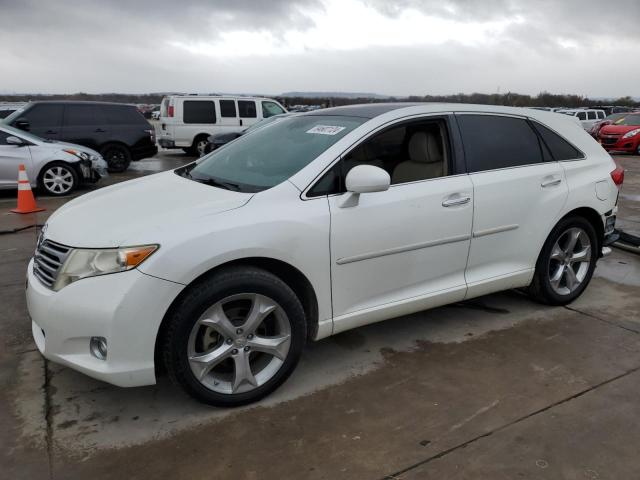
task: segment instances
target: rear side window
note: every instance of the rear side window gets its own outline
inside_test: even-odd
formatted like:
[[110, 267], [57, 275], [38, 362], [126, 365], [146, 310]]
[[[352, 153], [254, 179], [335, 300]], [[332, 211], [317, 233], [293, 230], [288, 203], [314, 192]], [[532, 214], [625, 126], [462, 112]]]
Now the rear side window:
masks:
[[233, 117], [233, 118], [237, 117], [236, 105], [234, 100], [219, 100], [220, 106], [221, 117]]
[[257, 116], [256, 106], [256, 102], [254, 101], [238, 100], [238, 106], [240, 117], [245, 118], [256, 118]]
[[605, 113], [602, 111], [598, 111], [597, 114], [598, 119], [604, 119], [605, 117]]
[[26, 118], [29, 122], [31, 127], [58, 126], [62, 125], [63, 105], [59, 104], [37, 104], [20, 116], [20, 118]]
[[588, 120], [595, 120], [597, 118], [596, 113], [595, 111], [589, 111], [588, 113], [587, 111], [587, 116]]
[[470, 173], [483, 171], [542, 163], [543, 159], [540, 144], [537, 136], [526, 120], [510, 117], [483, 115], [458, 115], [457, 117], [463, 140], [467, 168]]
[[104, 125], [106, 121], [102, 112], [98, 106], [78, 104], [70, 104], [66, 106], [64, 114], [64, 122], [65, 126], [83, 126]]
[[544, 143], [550, 151], [554, 159], [558, 161], [583, 158], [583, 154], [567, 141], [563, 138], [548, 128], [536, 122], [533, 122], [534, 127], [538, 132]]
[[184, 123], [195, 124], [209, 124], [216, 123], [216, 116], [215, 103], [212, 101], [195, 101], [185, 100], [183, 104], [183, 119]]
[[272, 116], [282, 114], [286, 112], [277, 104], [273, 102], [267, 101], [262, 101], [262, 110], [263, 118], [268, 118]]
[[586, 112], [577, 112], [576, 116], [577, 116], [579, 120], [586, 120]]
[[101, 105], [100, 107], [105, 116], [108, 123], [118, 125], [148, 125], [148, 123], [141, 113], [134, 106], [122, 105]]

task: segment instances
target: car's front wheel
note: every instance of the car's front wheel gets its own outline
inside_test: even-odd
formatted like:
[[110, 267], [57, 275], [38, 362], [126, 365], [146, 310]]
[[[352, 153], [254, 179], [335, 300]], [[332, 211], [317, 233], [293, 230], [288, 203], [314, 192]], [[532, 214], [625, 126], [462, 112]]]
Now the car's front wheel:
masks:
[[583, 217], [569, 217], [559, 222], [548, 237], [537, 261], [533, 282], [529, 288], [529, 292], [533, 298], [543, 303], [554, 305], [565, 305], [576, 299], [586, 288], [592, 277], [598, 257], [598, 242], [596, 232], [592, 224]]
[[163, 344], [164, 361], [171, 378], [193, 397], [205, 403], [218, 406], [237, 406], [255, 401], [269, 394], [287, 379], [299, 360], [306, 338], [306, 322], [303, 308], [294, 292], [281, 280], [267, 271], [250, 267], [235, 267], [218, 272], [194, 286], [181, 299], [169, 316]]
[[42, 169], [40, 173], [39, 183], [41, 188], [48, 194], [56, 196], [63, 196], [72, 192], [77, 186], [79, 181], [77, 172], [72, 166], [64, 162], [60, 161], [49, 164]]

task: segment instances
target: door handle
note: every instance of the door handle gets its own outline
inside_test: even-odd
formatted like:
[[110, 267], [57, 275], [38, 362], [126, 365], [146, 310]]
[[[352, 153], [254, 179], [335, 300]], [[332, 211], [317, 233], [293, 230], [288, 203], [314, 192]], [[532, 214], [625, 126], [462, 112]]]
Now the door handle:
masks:
[[560, 184], [562, 180], [559, 178], [557, 179], [553, 179], [545, 181], [542, 182], [541, 185], [542, 188], [545, 188], [558, 185]]
[[44, 133], [46, 134], [57, 134], [57, 131], [49, 130]]
[[450, 198], [442, 202], [442, 206], [445, 207], [449, 207], [463, 205], [468, 203], [472, 200], [470, 196], [465, 196], [467, 197], [460, 197]]
[[103, 133], [106, 131], [100, 128], [98, 128], [94, 131], [97, 133]]

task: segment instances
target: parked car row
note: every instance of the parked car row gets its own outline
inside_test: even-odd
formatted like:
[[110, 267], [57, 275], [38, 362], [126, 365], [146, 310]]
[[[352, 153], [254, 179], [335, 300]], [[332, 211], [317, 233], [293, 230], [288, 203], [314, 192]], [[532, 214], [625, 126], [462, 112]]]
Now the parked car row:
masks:
[[86, 147], [99, 152], [106, 161], [111, 172], [121, 172], [127, 169], [131, 161], [154, 156], [157, 152], [154, 129], [139, 112], [135, 106], [123, 104], [98, 102], [64, 101], [38, 101], [29, 103], [14, 112], [3, 120], [4, 124], [26, 131], [45, 139], [69, 142]]

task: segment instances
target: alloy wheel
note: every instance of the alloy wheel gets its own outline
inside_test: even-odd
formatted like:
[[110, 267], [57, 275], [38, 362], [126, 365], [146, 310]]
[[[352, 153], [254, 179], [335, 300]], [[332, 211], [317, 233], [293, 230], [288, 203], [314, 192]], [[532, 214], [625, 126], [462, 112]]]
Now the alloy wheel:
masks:
[[278, 372], [287, 356], [291, 345], [291, 327], [290, 322], [284, 310], [275, 300], [263, 295], [251, 293], [228, 296], [208, 308], [200, 317], [192, 328], [188, 342], [187, 352], [190, 369], [197, 380], [207, 388], [218, 393], [231, 394], [248, 392], [265, 384]]
[[550, 284], [554, 292], [560, 295], [569, 295], [578, 289], [585, 279], [589, 270], [592, 254], [592, 246], [588, 235], [582, 228], [576, 227], [571, 227], [560, 235], [555, 243], [550, 255], [548, 272]]
[[206, 152], [206, 149], [208, 142], [207, 140], [199, 140], [196, 144], [196, 149], [200, 157], [204, 156]]
[[61, 166], [53, 166], [45, 171], [42, 178], [42, 182], [45, 188], [51, 193], [58, 195], [65, 194], [72, 190], [74, 183], [74, 178], [72, 173], [68, 168]]

